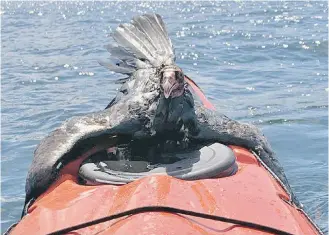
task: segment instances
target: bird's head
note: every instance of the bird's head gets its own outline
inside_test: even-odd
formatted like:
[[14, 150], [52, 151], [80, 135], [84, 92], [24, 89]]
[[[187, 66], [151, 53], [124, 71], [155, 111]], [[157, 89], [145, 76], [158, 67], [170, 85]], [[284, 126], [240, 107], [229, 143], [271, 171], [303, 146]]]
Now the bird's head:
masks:
[[184, 93], [184, 74], [181, 69], [177, 66], [172, 65], [170, 66], [166, 66], [161, 69], [160, 74], [160, 86], [165, 98], [168, 99], [166, 98], [172, 97], [172, 98], [180, 96]]

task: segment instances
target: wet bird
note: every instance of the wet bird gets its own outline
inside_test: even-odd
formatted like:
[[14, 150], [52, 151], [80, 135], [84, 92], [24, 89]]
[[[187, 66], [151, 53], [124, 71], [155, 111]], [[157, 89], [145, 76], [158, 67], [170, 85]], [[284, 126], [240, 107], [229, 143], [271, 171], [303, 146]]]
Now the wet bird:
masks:
[[[194, 108], [194, 99], [182, 69], [175, 64], [175, 57], [174, 50], [162, 18], [156, 14], [147, 14], [133, 18], [132, 24], [123, 24], [119, 26], [113, 35], [113, 37], [117, 44], [116, 46], [110, 45], [107, 48], [111, 55], [111, 59], [116, 62], [112, 64], [102, 62], [100, 63], [112, 71], [129, 76], [118, 81], [123, 84], [117, 95], [106, 108], [109, 108], [115, 104], [124, 96], [136, 92], [136, 83], [139, 87], [144, 82], [145, 93], [139, 93], [140, 103], [146, 103], [150, 108], [147, 112], [150, 122], [144, 132], [137, 132], [136, 137], [140, 139], [144, 138], [148, 135], [154, 137], [159, 141], [171, 140], [176, 141], [181, 140], [189, 135], [196, 135], [198, 131], [197, 119]], [[159, 93], [153, 99], [149, 99], [149, 93], [153, 90]], [[139, 71], [143, 71], [144, 76], [139, 74]]]
[[[200, 89], [175, 63], [175, 54], [164, 23], [161, 17], [156, 14], [145, 14], [134, 18], [131, 23], [120, 25], [112, 35], [117, 45], [112, 44], [106, 47], [111, 55], [112, 63], [99, 62], [110, 70], [126, 76], [116, 81], [122, 84], [116, 96], [110, 103], [105, 110], [69, 119], [42, 140], [35, 150], [34, 157], [26, 179], [26, 206], [46, 190], [58, 175], [61, 168], [77, 157], [87, 155], [92, 148], [106, 149], [132, 141], [135, 146], [140, 149], [148, 147], [159, 140], [164, 143], [168, 140], [175, 142], [177, 138], [181, 141], [187, 138], [187, 143], [192, 145], [199, 144], [204, 145], [217, 142], [227, 145], [237, 145], [248, 149], [258, 154], [259, 158], [277, 177], [287, 189], [291, 196], [290, 200], [295, 200], [283, 170], [275, 156], [267, 140], [257, 128], [251, 125], [240, 123], [213, 111], [213, 106], [208, 102]], [[203, 105], [198, 104], [191, 92], [196, 93], [201, 100]]]
[[153, 123], [153, 128], [159, 133], [172, 132], [175, 136], [175, 132], [179, 131], [183, 127], [187, 129], [189, 133], [193, 135], [197, 134], [198, 129], [197, 124], [197, 119], [195, 114], [194, 105], [194, 100], [192, 95], [190, 91], [187, 87], [187, 84], [184, 79], [184, 74], [182, 70], [177, 66], [168, 66], [160, 71], [160, 82], [161, 92]]

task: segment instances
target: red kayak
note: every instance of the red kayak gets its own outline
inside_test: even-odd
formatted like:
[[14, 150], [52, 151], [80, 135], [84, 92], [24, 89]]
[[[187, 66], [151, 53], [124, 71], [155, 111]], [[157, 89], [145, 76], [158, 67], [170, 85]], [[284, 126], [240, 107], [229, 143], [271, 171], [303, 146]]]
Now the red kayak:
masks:
[[[220, 170], [227, 173], [196, 180], [187, 180], [164, 173], [156, 173], [147, 175], [131, 182], [122, 185], [98, 182], [93, 185], [86, 185], [86, 176], [81, 179], [83, 163], [86, 158], [98, 151], [96, 149], [68, 164], [60, 171], [60, 175], [47, 191], [40, 196], [29, 208], [27, 213], [11, 232], [12, 235], [25, 234], [113, 234], [117, 235], [132, 234], [198, 234], [202, 235], [227, 234], [317, 234], [321, 233], [305, 213], [289, 201], [289, 195], [279, 183], [263, 166], [255, 155], [245, 149], [235, 146], [218, 146], [226, 151], [218, 150], [223, 155], [232, 152], [234, 160], [227, 169]], [[207, 161], [212, 161], [210, 157]]]

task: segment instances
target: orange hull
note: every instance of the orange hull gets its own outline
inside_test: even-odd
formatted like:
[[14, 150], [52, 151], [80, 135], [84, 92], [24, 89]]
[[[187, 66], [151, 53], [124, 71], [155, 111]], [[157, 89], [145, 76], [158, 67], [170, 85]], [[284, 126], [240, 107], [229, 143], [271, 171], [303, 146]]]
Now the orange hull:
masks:
[[[294, 234], [317, 234], [316, 228], [312, 225], [304, 214], [295, 207], [284, 201], [289, 199], [287, 194], [276, 181], [265, 169], [249, 151], [239, 147], [231, 146], [236, 156], [239, 168], [237, 173], [231, 177], [191, 181], [186, 181], [163, 175], [157, 175], [146, 177], [122, 186], [103, 185], [97, 186], [86, 186], [77, 184], [77, 175], [79, 166], [84, 159], [79, 159], [70, 163], [62, 169], [60, 178], [29, 208], [29, 212], [12, 231], [12, 235], [25, 234], [47, 234], [68, 227], [139, 207], [148, 206], [167, 206], [251, 222], [279, 229]], [[197, 235], [224, 234], [270, 234], [261, 231], [232, 224], [183, 215], [160, 212], [149, 212], [134, 215], [77, 230], [69, 234], [96, 234], [100, 235], [109, 234], [121, 235], [128, 234], [193, 234]]]

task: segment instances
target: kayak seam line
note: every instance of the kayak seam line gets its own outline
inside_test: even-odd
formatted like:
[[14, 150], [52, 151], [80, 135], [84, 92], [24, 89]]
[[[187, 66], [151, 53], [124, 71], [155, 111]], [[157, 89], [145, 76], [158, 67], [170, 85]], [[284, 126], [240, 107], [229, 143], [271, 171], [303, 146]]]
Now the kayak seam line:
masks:
[[273, 234], [284, 235], [294, 235], [288, 232], [267, 226], [245, 221], [234, 219], [213, 215], [207, 214], [186, 210], [171, 207], [155, 206], [149, 206], [145, 207], [141, 207], [133, 209], [119, 213], [109, 216], [104, 217], [91, 221], [73, 226], [52, 232], [46, 235], [56, 235], [65, 234], [69, 232], [87, 227], [119, 218], [126, 216], [134, 215], [136, 214], [148, 212], [162, 212], [183, 214], [201, 218], [214, 220], [229, 223], [240, 225], [245, 227], [263, 231], [268, 232]]

